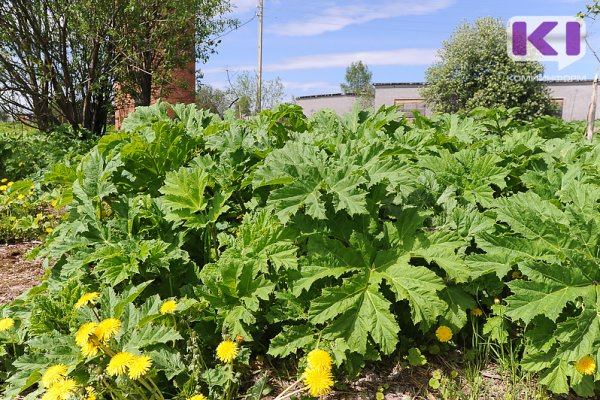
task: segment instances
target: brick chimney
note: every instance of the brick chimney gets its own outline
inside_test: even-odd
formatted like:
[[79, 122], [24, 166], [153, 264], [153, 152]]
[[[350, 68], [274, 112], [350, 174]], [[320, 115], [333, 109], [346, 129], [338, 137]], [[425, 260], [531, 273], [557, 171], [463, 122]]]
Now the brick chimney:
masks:
[[[164, 101], [174, 104], [178, 103], [191, 104], [195, 103], [195, 62], [189, 62], [183, 68], [177, 69], [172, 72], [172, 82], [166, 88], [154, 87], [152, 89], [153, 94], [151, 98], [151, 104], [154, 104], [159, 98]], [[130, 96], [123, 96], [116, 102], [115, 119], [115, 125], [117, 129], [121, 129], [122, 122], [127, 116], [131, 112], [135, 110], [135, 102]], [[168, 95], [161, 97], [158, 95], [161, 91], [165, 91]], [[114, 87], [118, 93], [119, 85], [118, 82]]]
[[[191, 104], [195, 104], [195, 86], [196, 82], [195, 75], [195, 49], [191, 48], [188, 52], [187, 58], [190, 60], [184, 67], [171, 71], [172, 81], [165, 87], [158, 87], [152, 86], [152, 94], [150, 102], [153, 105], [159, 98], [164, 101], [174, 104], [178, 103]], [[130, 112], [134, 111], [135, 107], [135, 100], [128, 96], [117, 96], [115, 103], [115, 125], [117, 129], [121, 129], [122, 122]], [[194, 26], [186, 33], [194, 36]], [[115, 90], [118, 94], [119, 88], [119, 83], [115, 83]], [[162, 97], [160, 93], [165, 93]]]

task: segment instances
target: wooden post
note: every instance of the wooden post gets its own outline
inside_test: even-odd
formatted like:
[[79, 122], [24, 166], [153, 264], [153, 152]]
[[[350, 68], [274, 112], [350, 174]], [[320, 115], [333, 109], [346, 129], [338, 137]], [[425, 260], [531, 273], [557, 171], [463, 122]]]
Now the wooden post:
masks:
[[258, 60], [257, 83], [256, 106], [256, 113], [259, 113], [262, 109], [262, 50], [262, 46], [263, 38], [262, 40], [263, 32], [263, 11], [264, 9], [263, 4], [263, 0], [259, 0], [258, 9]]
[[589, 109], [587, 121], [587, 137], [588, 141], [592, 142], [593, 140], [594, 128], [596, 115], [597, 101], [597, 94], [598, 76], [598, 72], [596, 72], [595, 78], [592, 85], [592, 95], [590, 104]]

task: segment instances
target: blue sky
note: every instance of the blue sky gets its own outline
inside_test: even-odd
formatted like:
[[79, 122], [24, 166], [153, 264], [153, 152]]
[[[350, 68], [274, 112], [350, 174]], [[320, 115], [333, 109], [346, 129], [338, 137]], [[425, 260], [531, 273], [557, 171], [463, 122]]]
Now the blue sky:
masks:
[[[373, 83], [423, 81], [426, 68], [435, 60], [436, 51], [460, 23], [485, 16], [499, 17], [506, 21], [514, 16], [541, 15], [574, 15], [585, 9], [586, 1], [575, 0], [323, 0], [264, 0], [263, 79], [280, 78], [284, 83], [287, 97], [340, 92], [339, 86], [344, 80], [345, 68], [353, 61], [363, 60], [373, 73]], [[256, 13], [257, 0], [231, 0], [235, 7], [233, 15], [243, 23], [250, 20], [247, 24], [223, 36], [217, 53], [206, 63], [197, 66], [204, 74], [202, 82], [222, 89], [229, 87], [227, 71], [231, 80], [241, 71], [255, 71], [257, 61], [257, 18], [252, 19]], [[598, 62], [588, 49], [586, 57], [559, 71], [555, 63], [545, 63], [547, 76], [556, 78], [574, 76], [590, 79], [594, 77]], [[591, 46], [600, 53], [600, 17], [598, 22], [587, 20], [588, 39]]]

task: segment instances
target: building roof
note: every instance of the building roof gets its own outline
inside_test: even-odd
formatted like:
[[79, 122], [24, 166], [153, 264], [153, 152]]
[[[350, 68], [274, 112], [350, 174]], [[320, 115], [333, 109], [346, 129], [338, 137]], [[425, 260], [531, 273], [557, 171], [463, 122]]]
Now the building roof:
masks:
[[[547, 84], [570, 84], [591, 83], [594, 81], [591, 79], [567, 79], [557, 80], [550, 79], [546, 80], [540, 80]], [[394, 87], [405, 86], [403, 87], [410, 86], [422, 86], [426, 84], [423, 82], [393, 82], [391, 83], [374, 83], [373, 85], [376, 87]]]
[[377, 87], [399, 86], [422, 86], [425, 84], [422, 82], [400, 82], [396, 83], [374, 83], [374, 86]]
[[[377, 88], [394, 87], [420, 87], [426, 84], [423, 82], [399, 82], [393, 83], [376, 83], [372, 84]], [[593, 80], [591, 79], [578, 79], [568, 80], [543, 80], [541, 81], [547, 84], [562, 85], [585, 84], [592, 84]], [[301, 100], [307, 99], [326, 98], [332, 97], [355, 96], [351, 93], [346, 94], [342, 93], [332, 93], [330, 94], [324, 94], [301, 96], [296, 97], [296, 99]]]
[[294, 98], [297, 99], [310, 99], [314, 98], [333, 97], [353, 96], [355, 95], [352, 93], [345, 94], [343, 93], [334, 93], [330, 94], [323, 94], [315, 95], [299, 96]]

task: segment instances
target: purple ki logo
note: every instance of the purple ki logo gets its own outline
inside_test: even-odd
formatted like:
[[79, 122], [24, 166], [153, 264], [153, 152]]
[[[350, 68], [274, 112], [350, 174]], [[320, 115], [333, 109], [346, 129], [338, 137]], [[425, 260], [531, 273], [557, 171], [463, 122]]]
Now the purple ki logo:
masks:
[[527, 61], [558, 62], [560, 70], [582, 58], [585, 54], [586, 50], [585, 42], [586, 28], [584, 21], [575, 17], [565, 16], [550, 17], [544, 16], [529, 16], [527, 17], [514, 17], [509, 20], [508, 27], [509, 44], [507, 44], [509, 55], [516, 61]]

